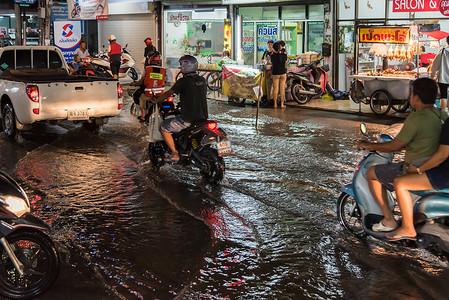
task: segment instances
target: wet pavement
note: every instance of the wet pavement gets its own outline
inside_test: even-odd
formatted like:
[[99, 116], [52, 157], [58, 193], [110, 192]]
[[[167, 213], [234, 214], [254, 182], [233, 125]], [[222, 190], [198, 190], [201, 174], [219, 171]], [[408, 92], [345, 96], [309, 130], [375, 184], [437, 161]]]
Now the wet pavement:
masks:
[[64, 251], [61, 273], [54, 286], [39, 298], [98, 299], [374, 299], [387, 297], [393, 299], [445, 299], [448, 294], [449, 267], [447, 261], [424, 250], [389, 244], [372, 239], [360, 240], [343, 231], [336, 218], [336, 203], [341, 185], [349, 181], [359, 157], [354, 141], [360, 137], [359, 124], [364, 120], [372, 134], [388, 130], [392, 133], [398, 129], [398, 120], [311, 110], [289, 107], [285, 109], [260, 109], [257, 130], [255, 124], [256, 107], [250, 104], [243, 107], [231, 105], [225, 101], [209, 101], [210, 116], [231, 136], [234, 154], [225, 158], [227, 171], [221, 185], [206, 185], [196, 169], [177, 166], [165, 166], [159, 170], [153, 169], [146, 153], [147, 129], [128, 113], [130, 101], [127, 97], [125, 107], [120, 116], [111, 119], [97, 136], [69, 123], [58, 126], [43, 126], [14, 144], [0, 133], [1, 168], [20, 182], [30, 197], [34, 213], [50, 223], [54, 230], [52, 236]]

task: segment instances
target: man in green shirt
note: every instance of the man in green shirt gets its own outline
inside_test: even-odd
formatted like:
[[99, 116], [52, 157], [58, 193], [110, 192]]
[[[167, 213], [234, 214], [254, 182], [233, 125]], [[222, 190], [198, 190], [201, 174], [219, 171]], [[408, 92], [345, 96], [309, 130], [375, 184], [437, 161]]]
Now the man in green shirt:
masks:
[[414, 81], [409, 103], [417, 110], [409, 116], [405, 121], [403, 127], [397, 136], [392, 141], [383, 143], [375, 143], [364, 141], [358, 141], [358, 147], [381, 152], [394, 152], [406, 148], [406, 152], [404, 162], [379, 165], [374, 166], [368, 169], [367, 175], [367, 179], [372, 195], [382, 210], [384, 218], [381, 222], [374, 224], [372, 229], [375, 231], [391, 231], [397, 228], [397, 223], [389, 206], [385, 189], [392, 191], [394, 190], [393, 186], [394, 178], [401, 175], [406, 169], [406, 167], [412, 164], [418, 167], [437, 151], [439, 145], [439, 141], [442, 125], [448, 116], [446, 112], [436, 108], [434, 106], [438, 90], [436, 83], [430, 78], [421, 78]]

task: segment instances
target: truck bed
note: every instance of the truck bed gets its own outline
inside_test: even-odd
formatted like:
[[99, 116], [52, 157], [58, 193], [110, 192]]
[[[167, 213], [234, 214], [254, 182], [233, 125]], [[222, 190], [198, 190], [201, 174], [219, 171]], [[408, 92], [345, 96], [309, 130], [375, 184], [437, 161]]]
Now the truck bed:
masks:
[[69, 75], [65, 69], [36, 68], [32, 69], [27, 69], [7, 69], [0, 75], [0, 79], [22, 82], [31, 83], [43, 83], [66, 82], [81, 82], [104, 81], [116, 81], [116, 79], [111, 78], [90, 76], [78, 75]]

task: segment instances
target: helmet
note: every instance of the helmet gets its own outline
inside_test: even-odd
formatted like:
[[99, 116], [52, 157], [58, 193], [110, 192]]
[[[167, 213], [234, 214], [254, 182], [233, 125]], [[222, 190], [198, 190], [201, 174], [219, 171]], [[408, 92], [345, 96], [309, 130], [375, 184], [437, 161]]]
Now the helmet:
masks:
[[196, 72], [198, 69], [198, 62], [196, 58], [190, 55], [183, 55], [179, 60], [181, 71], [183, 74], [187, 74]]
[[152, 45], [152, 39], [148, 37], [144, 40], [144, 41], [147, 46]]
[[116, 38], [114, 34], [112, 34], [108, 37], [108, 41], [111, 42], [115, 40], [116, 40]]

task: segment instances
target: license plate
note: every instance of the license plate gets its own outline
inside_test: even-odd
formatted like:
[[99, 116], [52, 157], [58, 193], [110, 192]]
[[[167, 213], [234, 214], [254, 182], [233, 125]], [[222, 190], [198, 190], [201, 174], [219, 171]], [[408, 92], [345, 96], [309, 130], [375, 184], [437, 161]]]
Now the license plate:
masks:
[[224, 141], [216, 144], [217, 149], [219, 154], [222, 155], [226, 155], [232, 153], [231, 144], [231, 142], [229, 141]]
[[88, 120], [89, 118], [88, 114], [88, 110], [69, 110], [68, 113], [68, 120]]

